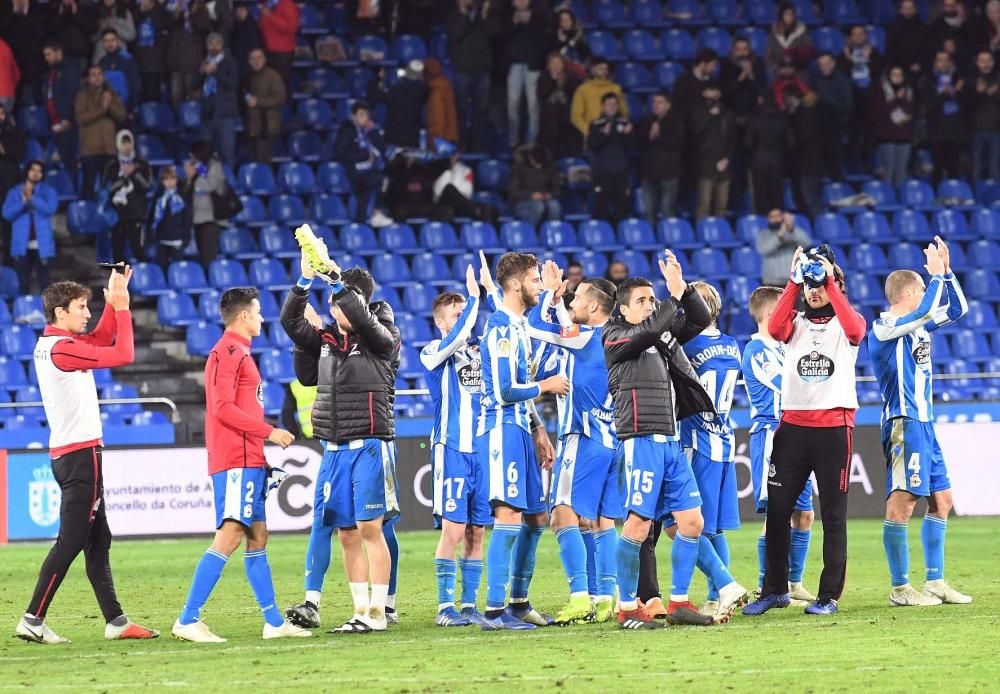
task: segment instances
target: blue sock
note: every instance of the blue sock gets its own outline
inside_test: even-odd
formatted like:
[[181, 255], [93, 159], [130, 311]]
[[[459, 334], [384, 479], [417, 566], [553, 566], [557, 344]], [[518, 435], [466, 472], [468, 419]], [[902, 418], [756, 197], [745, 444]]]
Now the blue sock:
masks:
[[267, 623], [274, 627], [282, 626], [285, 618], [275, 605], [275, 592], [271, 573], [265, 549], [244, 553], [246, 575], [261, 611]]
[[766, 568], [766, 540], [764, 534], [758, 537], [757, 547], [758, 563], [758, 589], [762, 589], [763, 587]]
[[883, 528], [883, 542], [889, 566], [892, 587], [902, 586], [909, 582], [908, 572], [909, 568], [909, 556], [907, 532], [907, 524], [885, 520]]
[[445, 559], [435, 558], [435, 565], [438, 590], [438, 607], [439, 611], [449, 606], [453, 606], [455, 598], [456, 572], [456, 561], [452, 559]]
[[514, 525], [505, 525], [495, 524], [487, 548], [486, 562], [487, 568], [487, 610], [500, 609], [504, 607], [507, 588], [511, 573], [512, 550], [519, 533], [519, 527]]
[[328, 526], [320, 522], [314, 522], [310, 533], [305, 562], [305, 590], [322, 592], [325, 574], [329, 568], [331, 558], [332, 537], [334, 529], [332, 525]]
[[[724, 532], [720, 532], [709, 537], [709, 538], [720, 560], [727, 569], [730, 567], [731, 560], [728, 542]], [[708, 599], [713, 600], [718, 600], [718, 590], [721, 586], [715, 585], [714, 581], [709, 578], [710, 588]]]
[[[719, 588], [730, 584], [733, 579], [725, 564], [716, 551], [712, 541], [707, 535], [703, 534], [696, 538], [687, 538], [678, 533], [675, 539], [672, 554], [673, 574], [677, 573], [678, 550], [676, 546], [682, 537], [685, 545], [691, 544], [694, 548], [697, 568], [707, 576], [709, 581], [708, 600], [719, 600]], [[692, 572], [688, 572], [687, 583], [678, 584], [674, 579], [671, 590], [673, 595], [683, 595], [687, 592], [691, 579]], [[680, 578], [685, 577], [682, 571]], [[689, 551], [685, 547], [682, 552]], [[682, 587], [684, 590], [675, 590]]]
[[483, 560], [461, 559], [459, 565], [462, 574], [461, 597], [461, 606], [475, 608], [483, 569]]
[[619, 601], [626, 603], [633, 603], [637, 601], [638, 582], [640, 563], [639, 554], [643, 542], [633, 540], [623, 535], [618, 538], [617, 545], [617, 579], [619, 591]]
[[613, 597], [617, 579], [617, 560], [616, 553], [619, 540], [616, 529], [613, 527], [608, 529], [596, 532], [593, 536], [596, 548], [595, 558], [597, 567], [598, 581], [598, 589], [595, 595]]
[[383, 525], [383, 532], [389, 551], [391, 563], [388, 587], [388, 596], [394, 596], [397, 591], [397, 581], [399, 557], [399, 544], [395, 529], [395, 523], [388, 523]]
[[810, 543], [811, 535], [811, 530], [800, 530], [792, 528], [791, 531], [791, 539], [789, 553], [789, 582], [798, 583], [802, 582], [805, 565]]
[[943, 568], [944, 564], [944, 554], [947, 525], [947, 520], [927, 514], [924, 518], [921, 531], [921, 535], [924, 552], [926, 569], [926, 580], [940, 580], [944, 578]]
[[513, 551], [511, 589], [510, 594], [511, 602], [524, 602], [528, 600], [528, 591], [530, 582], [532, 578], [535, 564], [537, 545], [544, 531], [544, 527], [530, 526], [522, 522]]
[[559, 529], [555, 534], [560, 548], [560, 556], [569, 584], [571, 594], [585, 593], [588, 589], [587, 562], [587, 550], [580, 529], [576, 524]]
[[586, 571], [587, 575], [588, 591], [591, 596], [598, 595], [599, 583], [596, 558], [596, 543], [593, 532], [589, 529], [585, 530], [581, 529], [581, 533], [586, 549]]
[[[700, 536], [694, 537], [688, 537], [678, 532], [675, 537], [672, 548], [671, 557], [672, 574], [671, 579], [671, 599], [675, 596], [683, 596], [688, 594], [694, 570], [698, 562], [701, 547]], [[723, 571], [722, 577], [728, 576], [728, 572], [718, 559], [711, 542], [706, 540], [705, 549], [708, 562], [703, 570], [707, 569], [706, 574], [712, 576], [714, 572]], [[731, 581], [731, 576], [728, 580], [724, 580], [722, 586]], [[722, 578], [712, 578], [717, 581]]]
[[198, 621], [201, 610], [217, 583], [228, 560], [226, 556], [212, 549], [207, 549], [197, 565], [188, 596], [179, 620], [183, 626]]

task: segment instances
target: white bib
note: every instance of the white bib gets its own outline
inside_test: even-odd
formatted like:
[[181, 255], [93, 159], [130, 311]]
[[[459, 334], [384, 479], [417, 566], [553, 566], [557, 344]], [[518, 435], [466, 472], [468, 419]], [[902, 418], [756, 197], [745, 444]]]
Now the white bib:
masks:
[[836, 315], [828, 323], [815, 323], [807, 319], [800, 313], [794, 318], [792, 338], [786, 345], [782, 385], [782, 410], [827, 410], [837, 408], [857, 409], [859, 405], [857, 400], [855, 371], [858, 347], [850, 343]]
[[49, 448], [53, 449], [102, 438], [103, 434], [96, 387], [92, 371], [64, 371], [52, 364], [51, 349], [60, 341], [68, 338], [58, 335], [40, 337], [34, 351], [34, 362], [46, 417], [50, 430]]

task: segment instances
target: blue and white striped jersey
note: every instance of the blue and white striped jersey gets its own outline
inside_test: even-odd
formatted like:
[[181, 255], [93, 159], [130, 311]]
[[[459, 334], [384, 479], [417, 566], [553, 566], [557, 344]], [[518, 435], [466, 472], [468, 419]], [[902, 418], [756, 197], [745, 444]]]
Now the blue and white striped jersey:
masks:
[[898, 417], [906, 417], [925, 422], [933, 421], [932, 394], [931, 331], [958, 319], [968, 311], [968, 305], [957, 278], [952, 274], [931, 276], [921, 303], [912, 313], [901, 316], [885, 313], [875, 320], [868, 337], [869, 352], [884, 403], [882, 421]]
[[[551, 291], [542, 294], [538, 305], [529, 312], [529, 336], [548, 345], [542, 368], [546, 375], [559, 372], [571, 383], [568, 395], [557, 397], [559, 419], [558, 438], [574, 433], [583, 435], [610, 449], [616, 449], [618, 442], [615, 435], [613, 401], [609, 391], [607, 369], [602, 341], [603, 326], [591, 326], [574, 324], [561, 300], [556, 308], [550, 306]], [[558, 322], [551, 321], [553, 313]]]
[[757, 333], [753, 334], [744, 351], [741, 365], [745, 388], [750, 401], [750, 413], [752, 422], [749, 433], [754, 433], [765, 428], [776, 429], [781, 417], [781, 394], [784, 357], [784, 346], [766, 333]]
[[531, 426], [529, 413], [532, 408], [532, 402], [540, 393], [540, 385], [532, 379], [531, 357], [532, 353], [531, 342], [527, 333], [526, 319], [513, 313], [501, 304], [488, 320], [481, 344], [482, 373], [481, 408], [477, 432], [480, 436], [502, 424], [514, 424], [530, 432]]
[[718, 414], [702, 413], [685, 418], [681, 423], [681, 441], [683, 446], [699, 452], [716, 462], [732, 462], [734, 458], [735, 439], [729, 416], [737, 380], [740, 372], [741, 358], [739, 347], [735, 339], [715, 329], [709, 328], [682, 346], [698, 375], [704, 388], [711, 398]]
[[420, 355], [421, 362], [427, 372], [426, 380], [434, 405], [434, 423], [431, 434], [431, 445], [441, 443], [461, 452], [475, 453], [475, 424], [479, 414], [482, 373], [479, 346], [468, 342], [476, 324], [480, 300], [476, 297], [469, 297], [465, 308], [450, 332], [441, 339], [433, 341], [424, 347]]

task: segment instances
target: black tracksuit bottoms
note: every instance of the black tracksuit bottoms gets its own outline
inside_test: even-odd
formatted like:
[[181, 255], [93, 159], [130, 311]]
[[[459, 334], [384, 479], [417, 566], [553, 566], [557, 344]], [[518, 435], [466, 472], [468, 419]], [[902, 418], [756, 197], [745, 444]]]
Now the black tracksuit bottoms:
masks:
[[814, 472], [818, 488], [824, 539], [823, 544], [824, 566], [819, 583], [818, 600], [839, 599], [845, 585], [847, 562], [847, 515], [849, 478], [853, 444], [853, 428], [847, 426], [827, 427], [805, 427], [782, 422], [775, 433], [768, 482], [767, 526], [766, 531], [767, 558], [763, 595], [784, 594], [788, 592], [788, 555], [790, 543], [790, 520], [798, 497], [810, 474]]

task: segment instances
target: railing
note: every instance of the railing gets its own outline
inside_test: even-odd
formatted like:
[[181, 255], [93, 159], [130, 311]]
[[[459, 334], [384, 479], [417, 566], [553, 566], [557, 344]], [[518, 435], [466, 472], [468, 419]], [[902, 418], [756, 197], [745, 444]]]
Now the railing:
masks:
[[[181, 421], [179, 410], [176, 404], [168, 398], [162, 397], [137, 397], [135, 398], [120, 398], [102, 399], [98, 400], [98, 405], [139, 404], [154, 404], [163, 405], [170, 409], [171, 413], [171, 422], [178, 425]], [[0, 409], [27, 408], [36, 407], [44, 407], [44, 403], [39, 401], [31, 402], [0, 403]]]

